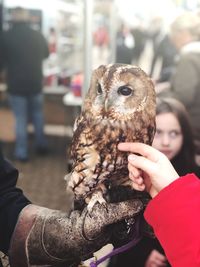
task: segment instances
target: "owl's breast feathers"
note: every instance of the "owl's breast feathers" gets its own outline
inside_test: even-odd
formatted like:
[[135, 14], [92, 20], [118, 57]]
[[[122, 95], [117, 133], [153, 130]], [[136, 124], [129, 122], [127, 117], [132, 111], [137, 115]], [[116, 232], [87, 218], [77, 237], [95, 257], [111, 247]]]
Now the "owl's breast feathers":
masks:
[[123, 122], [109, 119], [97, 120], [88, 120], [86, 116], [81, 116], [78, 121], [78, 125], [73, 137], [71, 149], [71, 153], [74, 163], [73, 169], [70, 175], [70, 178], [67, 186], [72, 189], [76, 199], [83, 198], [90, 194], [100, 185], [106, 180], [114, 185], [122, 184], [128, 181], [127, 158], [127, 153], [119, 151], [117, 148], [118, 143], [123, 142], [133, 142], [135, 141], [147, 143], [151, 143], [152, 135], [154, 128], [154, 121], [150, 119], [147, 126], [146, 118], [138, 120], [136, 115], [134, 120]]

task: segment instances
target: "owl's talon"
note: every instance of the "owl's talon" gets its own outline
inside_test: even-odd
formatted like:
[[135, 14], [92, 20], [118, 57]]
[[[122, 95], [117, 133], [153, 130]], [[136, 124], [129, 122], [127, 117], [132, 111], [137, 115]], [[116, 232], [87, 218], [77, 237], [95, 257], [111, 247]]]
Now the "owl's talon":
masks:
[[102, 203], [101, 204], [108, 214], [108, 206], [106, 202]]
[[92, 196], [89, 202], [87, 207], [88, 213], [91, 213], [93, 208], [96, 203], [100, 203], [101, 205], [105, 205], [106, 210], [107, 208], [107, 204], [105, 199], [103, 198], [102, 193], [103, 192], [97, 191], [99, 192], [95, 192]]

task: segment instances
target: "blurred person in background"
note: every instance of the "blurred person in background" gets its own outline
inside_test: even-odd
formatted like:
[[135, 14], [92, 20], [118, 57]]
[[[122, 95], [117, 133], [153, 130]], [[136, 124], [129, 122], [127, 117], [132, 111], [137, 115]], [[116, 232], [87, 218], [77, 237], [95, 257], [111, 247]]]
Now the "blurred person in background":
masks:
[[29, 15], [27, 10], [18, 7], [13, 10], [12, 19], [13, 24], [10, 30], [4, 32], [2, 38], [0, 46], [1, 62], [0, 66], [6, 70], [7, 82], [7, 89], [9, 102], [15, 116], [16, 126], [16, 141], [14, 155], [14, 159], [21, 161], [28, 161], [28, 142], [27, 127], [29, 119], [31, 119], [34, 126], [36, 141], [36, 151], [40, 154], [45, 154], [47, 151], [47, 142], [44, 133], [43, 98], [42, 88], [43, 86], [42, 63], [44, 59], [48, 57], [49, 53], [48, 49], [48, 45], [45, 39], [41, 33], [32, 29], [29, 25]]
[[163, 34], [156, 43], [153, 57], [152, 62], [150, 73], [150, 77], [151, 75], [152, 77], [158, 62], [160, 65], [159, 73], [157, 79], [156, 77], [155, 83], [161, 83], [169, 81], [174, 71], [175, 65], [175, 60], [177, 52], [177, 51], [170, 38], [168, 34]]
[[153, 142], [152, 146], [166, 155], [180, 176], [186, 175], [188, 173], [192, 172], [199, 176], [200, 176], [200, 169], [196, 162], [195, 157], [196, 156], [194, 139], [192, 126], [190, 117], [184, 105], [178, 100], [173, 98], [165, 97], [157, 98], [156, 117], [156, 131]]
[[105, 25], [101, 25], [101, 23], [96, 30], [93, 35], [94, 44], [99, 47], [101, 48], [103, 47], [107, 47], [109, 44], [109, 35], [107, 29]]
[[100, 22], [99, 23], [93, 33], [93, 45], [94, 43], [93, 50], [94, 61], [95, 63], [100, 65], [103, 64], [108, 61], [109, 49], [109, 44], [110, 40], [109, 36], [108, 27], [106, 24], [107, 23]]
[[132, 59], [132, 64], [137, 65], [138, 65], [140, 61], [140, 57], [141, 57], [144, 51], [147, 39], [147, 35], [145, 29], [141, 27], [140, 28], [141, 24], [139, 25], [135, 25], [131, 30], [132, 36], [133, 34], [134, 41], [134, 45]]
[[56, 31], [54, 27], [50, 27], [49, 29], [48, 38], [48, 45], [49, 53], [51, 54], [55, 54], [57, 51], [57, 35]]
[[[200, 174], [200, 167], [196, 165], [195, 156], [195, 149], [193, 139], [192, 129], [189, 116], [183, 104], [179, 101], [173, 98], [157, 98], [156, 117], [156, 131], [152, 146], [166, 155], [179, 175], [182, 176], [192, 172], [199, 176]], [[109, 267], [121, 267], [123, 264], [127, 267], [137, 266], [138, 267], [157, 267], [170, 266], [167, 260], [162, 247], [157, 239], [145, 236], [137, 245], [130, 250], [112, 258], [109, 264]]]
[[117, 33], [116, 40], [116, 63], [132, 64], [133, 55], [133, 51], [135, 46], [135, 41], [133, 35], [128, 25], [122, 24], [120, 28]]
[[[173, 43], [172, 42], [170, 37], [165, 28], [166, 28], [164, 24], [164, 19], [159, 16], [155, 16], [151, 21], [149, 27], [148, 33], [149, 37], [152, 41], [153, 51], [153, 56], [150, 69], [150, 77], [151, 75], [154, 79], [154, 72], [158, 72], [155, 83], [159, 83], [169, 81], [174, 69], [175, 61], [175, 57], [177, 53], [177, 51]], [[157, 70], [157, 66], [159, 66], [159, 70]]]
[[196, 151], [199, 155], [200, 151], [200, 126], [199, 122], [200, 118], [200, 56], [200, 17], [193, 12], [185, 12], [178, 16], [171, 25], [170, 30], [170, 36], [172, 41], [176, 48], [179, 53], [178, 54], [176, 65], [170, 81], [170, 87], [169, 91], [163, 93], [166, 95], [169, 95], [174, 97], [182, 102], [185, 106], [190, 116], [193, 129], [196, 147]]

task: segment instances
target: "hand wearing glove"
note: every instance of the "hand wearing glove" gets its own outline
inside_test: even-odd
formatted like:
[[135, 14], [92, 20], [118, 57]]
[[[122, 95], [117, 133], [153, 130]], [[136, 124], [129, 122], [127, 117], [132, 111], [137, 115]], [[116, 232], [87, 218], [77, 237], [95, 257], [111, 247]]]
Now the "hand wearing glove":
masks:
[[93, 253], [109, 242], [109, 239], [112, 233], [112, 224], [116, 223], [122, 220], [136, 216], [142, 209], [144, 204], [139, 200], [131, 200], [117, 203], [108, 203], [107, 208], [97, 203], [93, 208], [92, 212], [88, 213], [86, 207], [82, 212], [78, 211], [72, 211], [70, 215], [60, 211], [45, 208], [30, 204], [21, 211], [15, 230], [12, 237], [9, 253], [10, 263], [11, 267], [25, 267], [33, 265], [64, 266], [76, 266], [80, 261], [91, 257]]

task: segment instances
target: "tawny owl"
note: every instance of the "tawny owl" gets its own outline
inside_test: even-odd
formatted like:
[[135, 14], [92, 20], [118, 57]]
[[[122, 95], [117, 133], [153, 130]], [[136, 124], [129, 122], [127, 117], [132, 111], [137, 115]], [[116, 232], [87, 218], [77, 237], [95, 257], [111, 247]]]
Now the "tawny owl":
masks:
[[76, 200], [83, 200], [87, 205], [89, 211], [96, 202], [105, 203], [107, 199], [106, 195], [108, 187], [117, 186], [117, 185], [130, 186], [132, 181], [128, 178], [127, 159], [127, 153], [119, 151], [117, 148], [118, 142], [134, 142], [136, 141], [151, 144], [154, 135], [155, 127], [155, 93], [153, 83], [143, 70], [136, 66], [121, 64], [103, 65], [94, 70], [92, 75], [90, 87], [84, 101], [81, 114], [75, 123], [74, 133], [71, 148], [71, 156], [73, 160], [72, 171], [67, 176], [67, 190], [72, 190]]

